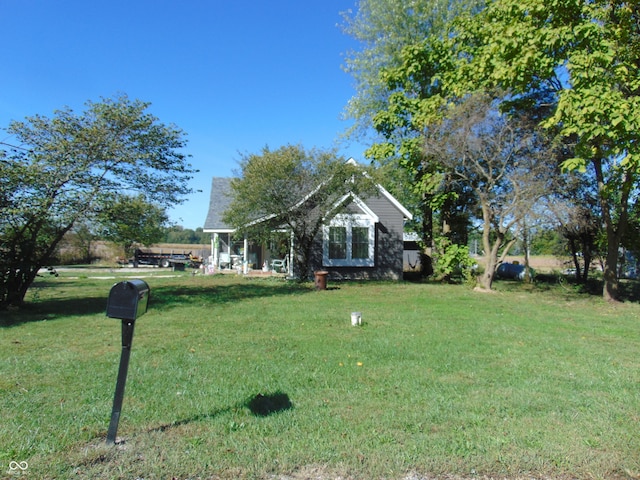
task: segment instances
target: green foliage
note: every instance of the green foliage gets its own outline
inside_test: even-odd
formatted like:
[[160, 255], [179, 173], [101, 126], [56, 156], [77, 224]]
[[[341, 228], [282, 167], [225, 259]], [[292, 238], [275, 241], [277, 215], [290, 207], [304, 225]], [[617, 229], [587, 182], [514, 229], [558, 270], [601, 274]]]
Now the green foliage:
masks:
[[[404, 167], [416, 172], [415, 184], [438, 171], [433, 169], [421, 169], [427, 159], [420, 156], [420, 136], [439, 122], [449, 108], [474, 92], [506, 92], [502, 105], [503, 111], [519, 116], [526, 116], [542, 126], [564, 146], [560, 160], [565, 170], [586, 171], [593, 168], [599, 189], [600, 209], [607, 236], [607, 256], [605, 298], [615, 298], [615, 269], [618, 247], [627, 226], [629, 202], [640, 171], [640, 63], [640, 10], [634, 2], [599, 0], [592, 2], [573, 0], [496, 0], [477, 10], [455, 11], [443, 30], [407, 42], [392, 62], [381, 61], [380, 86], [386, 94], [372, 118], [372, 125], [384, 136], [384, 144], [369, 151], [377, 157], [402, 154]], [[434, 186], [429, 180], [424, 186]]]
[[104, 206], [100, 212], [97, 220], [100, 225], [100, 234], [103, 239], [113, 242], [123, 248], [125, 259], [133, 256], [135, 244], [149, 245], [160, 241], [165, 233], [165, 227], [169, 219], [164, 209], [146, 201], [142, 195], [134, 196], [120, 195]]
[[561, 256], [566, 254], [566, 243], [557, 229], [543, 229], [543, 230], [536, 232], [531, 239], [529, 246], [531, 255], [550, 255]]
[[10, 304], [19, 305], [39, 269], [50, 263], [60, 242], [78, 221], [92, 221], [117, 195], [137, 193], [144, 196], [145, 201], [166, 207], [179, 202], [192, 191], [188, 184], [193, 171], [181, 151], [185, 144], [182, 131], [173, 126], [164, 125], [146, 111], [149, 104], [122, 96], [97, 103], [87, 102], [85, 113], [77, 114], [68, 108], [54, 113], [54, 117], [34, 116], [20, 122], [12, 122], [7, 130], [11, 143], [18, 146], [3, 150], [0, 159], [0, 197], [2, 204], [0, 220], [0, 309]]
[[629, 2], [611, 2], [607, 1], [585, 2], [571, 1], [547, 2], [540, 0], [501, 0], [490, 3], [483, 12], [460, 22], [457, 37], [459, 51], [465, 52], [464, 59], [457, 67], [460, 71], [456, 78], [467, 88], [502, 86], [517, 95], [529, 96], [544, 89], [557, 94], [557, 107], [550, 111], [544, 126], [558, 129], [560, 134], [574, 139], [576, 156], [564, 162], [567, 169], [585, 168], [594, 157], [618, 159], [620, 164], [636, 169], [639, 165], [638, 133], [640, 129], [640, 66], [636, 63], [640, 49], [639, 10]]
[[65, 237], [60, 246], [62, 250], [66, 245], [68, 248], [68, 254], [59, 258], [60, 263], [66, 264], [69, 263], [78, 263], [90, 264], [93, 260], [93, 251], [95, 244], [99, 237], [95, 230], [94, 226], [88, 222], [78, 221], [73, 228]]
[[474, 269], [477, 265], [474, 259], [470, 257], [469, 247], [465, 245], [461, 245], [451, 242], [447, 237], [437, 237], [434, 242], [434, 278], [439, 281], [450, 281], [457, 277], [461, 278], [465, 283], [469, 283], [473, 282], [474, 276]]
[[[430, 244], [432, 235], [432, 202], [441, 202], [438, 196], [448, 193], [443, 191], [440, 172], [425, 160], [421, 147], [424, 118], [422, 114], [425, 110], [421, 105], [425, 102], [437, 104], [438, 81], [433, 75], [443, 57], [438, 43], [424, 39], [447, 38], [450, 21], [462, 12], [475, 9], [484, 2], [473, 0], [366, 0], [359, 2], [357, 14], [345, 13], [344, 31], [360, 42], [362, 48], [348, 53], [345, 70], [354, 76], [356, 94], [349, 102], [345, 114], [355, 120], [351, 134], [364, 136], [374, 128], [375, 142], [364, 155], [388, 170], [402, 168], [406, 173], [398, 175], [386, 175], [384, 186], [414, 212], [414, 230], [420, 232], [424, 242]], [[405, 64], [412, 79], [417, 81], [412, 85], [399, 71]], [[416, 54], [421, 61], [412, 61], [411, 55]], [[408, 93], [402, 94], [405, 87]]]
[[391, 101], [395, 89], [389, 87], [389, 83], [394, 80], [385, 73], [402, 64], [405, 47], [411, 48], [429, 36], [446, 37], [449, 22], [463, 11], [474, 9], [483, 2], [475, 0], [416, 0], [409, 2], [405, 0], [363, 0], [358, 3], [358, 9], [355, 14], [349, 11], [344, 13], [344, 31], [359, 42], [362, 48], [348, 52], [344, 69], [354, 77], [356, 94], [349, 102], [345, 114], [355, 120], [354, 132], [359, 133], [369, 130], [374, 122], [381, 122], [380, 118], [374, 119]]
[[194, 230], [177, 225], [171, 227], [166, 230], [164, 238], [164, 243], [193, 244], [208, 244], [211, 240], [211, 234], [203, 232], [203, 227], [198, 227]]
[[500, 87], [507, 90], [522, 108], [535, 108], [542, 126], [559, 135], [565, 143], [573, 146], [563, 162], [564, 169], [585, 172], [592, 167], [598, 186], [602, 221], [607, 237], [604, 298], [615, 299], [617, 288], [616, 269], [619, 246], [627, 226], [628, 211], [631, 192], [640, 172], [640, 65], [637, 60], [640, 52], [640, 10], [635, 2], [599, 0], [592, 2], [569, 0], [550, 2], [542, 0], [499, 0], [489, 3], [483, 12], [460, 20], [450, 41], [458, 60], [455, 68], [445, 76], [452, 92], [458, 96], [473, 90]]

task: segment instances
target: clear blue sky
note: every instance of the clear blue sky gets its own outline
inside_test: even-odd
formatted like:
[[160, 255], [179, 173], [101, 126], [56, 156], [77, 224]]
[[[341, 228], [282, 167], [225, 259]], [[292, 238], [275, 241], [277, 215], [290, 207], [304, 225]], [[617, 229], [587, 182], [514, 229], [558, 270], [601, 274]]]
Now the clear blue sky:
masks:
[[[202, 190], [171, 212], [172, 220], [188, 228], [202, 227], [206, 217], [211, 177], [233, 175], [240, 153], [257, 153], [265, 145], [274, 148], [289, 143], [321, 148], [339, 147], [340, 154], [362, 160], [363, 147], [353, 143], [336, 145], [340, 136], [350, 125], [340, 118], [346, 104], [354, 94], [352, 78], [341, 69], [347, 51], [358, 47], [354, 40], [342, 33], [340, 12], [357, 8], [354, 0], [49, 0], [0, 0], [2, 71], [0, 78], [0, 127], [6, 127], [10, 121], [37, 114], [51, 116], [55, 110], [67, 106], [81, 112], [85, 102], [124, 93], [133, 98], [151, 102], [151, 112], [164, 123], [173, 123], [186, 132], [191, 162], [200, 172], [192, 183], [193, 188]], [[7, 135], [0, 131], [0, 140], [9, 141]]]

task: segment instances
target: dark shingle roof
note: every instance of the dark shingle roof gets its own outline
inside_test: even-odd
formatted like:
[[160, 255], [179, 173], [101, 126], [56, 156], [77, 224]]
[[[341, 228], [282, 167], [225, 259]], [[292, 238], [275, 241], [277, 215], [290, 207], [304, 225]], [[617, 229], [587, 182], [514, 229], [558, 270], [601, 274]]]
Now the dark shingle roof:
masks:
[[213, 177], [212, 182], [209, 207], [208, 213], [204, 225], [204, 230], [213, 231], [223, 231], [234, 230], [228, 225], [222, 221], [222, 215], [228, 207], [231, 201], [231, 189], [230, 185], [232, 179], [227, 177]]

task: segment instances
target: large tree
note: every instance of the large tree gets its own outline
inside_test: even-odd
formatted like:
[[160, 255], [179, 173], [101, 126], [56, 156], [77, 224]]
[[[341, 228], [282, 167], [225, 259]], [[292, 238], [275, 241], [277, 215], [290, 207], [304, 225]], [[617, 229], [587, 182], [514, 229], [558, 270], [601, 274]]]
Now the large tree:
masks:
[[461, 184], [474, 193], [477, 213], [482, 225], [482, 240], [485, 262], [483, 274], [479, 278], [480, 287], [490, 290], [499, 261], [503, 259], [517, 239], [516, 233], [524, 224], [527, 217], [541, 197], [549, 194], [554, 168], [547, 144], [543, 135], [531, 130], [527, 122], [499, 114], [491, 97], [487, 95], [477, 94], [467, 98], [449, 111], [440, 124], [432, 126], [424, 135], [426, 157], [437, 163], [448, 182]]
[[[371, 136], [377, 144], [365, 154], [384, 172], [385, 186], [408, 207], [415, 212], [413, 229], [421, 233], [425, 245], [431, 246], [433, 234], [433, 209], [442, 207], [448, 201], [436, 192], [441, 189], [441, 178], [430, 167], [423, 157], [420, 137], [423, 127], [408, 123], [392, 125], [378, 115], [397, 99], [398, 82], [387, 74], [404, 64], [403, 49], [420, 43], [427, 37], [447, 38], [450, 22], [464, 11], [475, 11], [483, 0], [359, 0], [357, 12], [345, 12], [344, 31], [358, 41], [359, 48], [348, 52], [344, 69], [354, 77], [356, 93], [345, 108], [346, 117], [354, 120], [351, 135], [363, 137]], [[429, 92], [417, 90], [415, 94], [416, 98], [424, 98]], [[380, 143], [380, 134], [385, 141]]]
[[85, 112], [77, 113], [68, 108], [55, 112], [51, 119], [40, 115], [11, 123], [7, 129], [9, 137], [0, 156], [0, 307], [21, 304], [28, 289], [42, 267], [49, 266], [59, 243], [78, 221], [94, 218], [106, 204], [121, 194], [140, 194], [148, 201], [164, 207], [178, 203], [193, 190], [187, 185], [194, 171], [188, 163], [183, 149], [186, 143], [183, 132], [175, 126], [163, 124], [147, 111], [149, 104], [121, 96], [95, 103], [87, 102]]
[[637, 193], [637, 183], [640, 172], [640, 7], [636, 1], [616, 0], [565, 0], [550, 2], [546, 0], [495, 0], [482, 12], [459, 23], [456, 33], [451, 36], [451, 50], [458, 53], [455, 69], [443, 77], [453, 92], [460, 94], [469, 89], [501, 87], [511, 92], [512, 107], [538, 110], [544, 126], [560, 135], [564, 141], [573, 143], [573, 155], [562, 163], [566, 170], [584, 171], [591, 169], [598, 188], [599, 208], [607, 240], [603, 295], [609, 301], [617, 298], [617, 267], [620, 243], [628, 228], [629, 208]]
[[372, 192], [373, 181], [371, 176], [364, 175], [363, 169], [337, 156], [332, 151], [306, 150], [300, 145], [287, 145], [274, 150], [266, 147], [259, 153], [246, 155], [241, 159], [239, 176], [231, 181], [232, 200], [224, 216], [225, 222], [235, 227], [239, 233], [261, 240], [268, 240], [274, 231], [284, 229], [292, 233], [294, 249], [294, 275], [305, 280], [311, 273], [309, 268], [313, 243], [325, 220], [324, 216], [331, 208], [335, 214], [340, 211], [336, 202], [351, 191], [355, 194]]

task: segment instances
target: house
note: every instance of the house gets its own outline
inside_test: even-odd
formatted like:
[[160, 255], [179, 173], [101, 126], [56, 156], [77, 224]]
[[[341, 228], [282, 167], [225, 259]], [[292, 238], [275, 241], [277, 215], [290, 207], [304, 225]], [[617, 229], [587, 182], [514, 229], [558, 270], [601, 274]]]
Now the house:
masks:
[[[330, 279], [401, 279], [403, 274], [403, 233], [405, 221], [412, 218], [411, 213], [404, 207], [382, 186], [377, 185], [377, 191], [366, 198], [361, 198], [352, 193], [348, 193], [338, 200], [328, 212], [321, 212], [324, 222], [321, 234], [315, 238], [311, 259], [312, 271], [326, 270]], [[209, 209], [203, 230], [212, 233], [212, 261], [216, 268], [233, 268], [242, 269], [268, 267], [282, 256], [274, 251], [274, 246], [261, 246], [253, 244], [246, 239], [240, 242], [233, 242], [233, 229], [222, 222], [222, 214], [230, 204], [230, 178], [215, 177], [212, 181]], [[293, 262], [289, 261], [287, 265], [289, 275], [300, 275], [291, 270]]]

